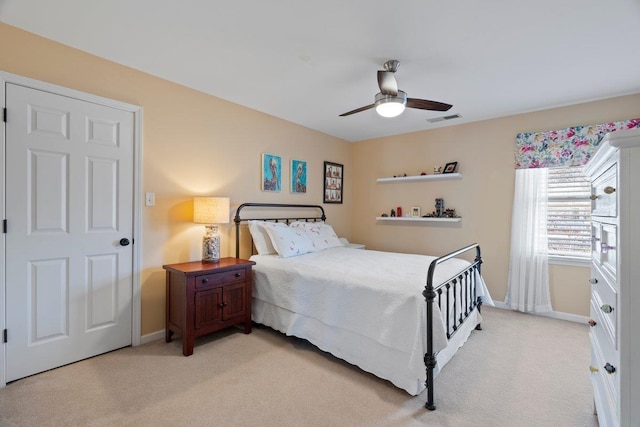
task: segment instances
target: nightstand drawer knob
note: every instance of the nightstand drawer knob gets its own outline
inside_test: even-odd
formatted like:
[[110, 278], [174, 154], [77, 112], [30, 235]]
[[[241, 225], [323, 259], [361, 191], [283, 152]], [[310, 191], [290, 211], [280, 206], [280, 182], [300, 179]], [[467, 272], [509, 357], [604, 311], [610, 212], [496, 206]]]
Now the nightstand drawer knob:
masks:
[[606, 363], [604, 367], [607, 373], [612, 374], [615, 372], [616, 372], [616, 368], [612, 365], [610, 363]]
[[598, 282], [599, 281], [595, 278], [592, 278], [588, 281], [592, 284], [597, 284]]
[[235, 275], [235, 277], [240, 277], [242, 274], [240, 272], [236, 272]]
[[599, 199], [598, 198], [598, 196], [594, 194], [592, 194], [591, 196], [590, 194], [590, 199], [593, 200]]
[[604, 304], [600, 307], [603, 312], [608, 314], [614, 311], [614, 309], [611, 305], [607, 304]]
[[207, 278], [203, 278], [201, 282], [204, 283], [209, 283], [209, 279]]
[[611, 194], [615, 192], [616, 191], [614, 187], [608, 186], [604, 188], [604, 193], [607, 194]]
[[591, 318], [588, 322], [591, 327], [595, 327], [597, 324], [598, 323], [594, 320], [592, 319]]

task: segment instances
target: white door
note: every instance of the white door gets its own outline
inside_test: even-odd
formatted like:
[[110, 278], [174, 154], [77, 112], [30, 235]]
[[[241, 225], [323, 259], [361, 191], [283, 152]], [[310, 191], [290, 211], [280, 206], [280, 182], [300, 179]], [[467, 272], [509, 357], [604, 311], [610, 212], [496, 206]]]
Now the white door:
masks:
[[14, 84], [6, 83], [7, 122], [6, 127], [6, 317], [7, 339], [6, 350], [6, 382], [129, 345], [132, 341], [132, 245], [121, 239], [133, 240], [133, 113]]

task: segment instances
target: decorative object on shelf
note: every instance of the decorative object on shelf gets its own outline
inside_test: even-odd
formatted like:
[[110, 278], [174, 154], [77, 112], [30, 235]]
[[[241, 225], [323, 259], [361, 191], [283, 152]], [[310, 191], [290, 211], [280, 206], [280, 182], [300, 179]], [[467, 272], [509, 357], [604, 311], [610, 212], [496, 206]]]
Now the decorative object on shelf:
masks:
[[411, 217], [420, 217], [421, 215], [421, 208], [419, 207], [415, 207], [415, 206], [411, 208]]
[[444, 199], [442, 198], [436, 198], [435, 200], [436, 216], [439, 217], [443, 217], [444, 215]]
[[262, 183], [261, 190], [268, 192], [281, 192], [281, 156], [264, 153], [262, 155]]
[[220, 258], [220, 236], [218, 233], [218, 224], [225, 224], [229, 223], [229, 216], [230, 202], [229, 198], [223, 197], [194, 197], [194, 222], [204, 224], [206, 228], [206, 233], [203, 237], [202, 246], [202, 262], [219, 262]]
[[454, 173], [457, 167], [457, 162], [452, 162], [446, 164], [443, 171], [444, 174]]
[[380, 216], [382, 217], [386, 217], [384, 218], [388, 217], [388, 214], [384, 213]]
[[396, 211], [393, 209], [391, 209], [390, 216], [392, 217], [396, 217]]
[[307, 185], [307, 162], [305, 161], [292, 159], [291, 161], [290, 182], [291, 180], [290, 192], [294, 194], [302, 194], [306, 193]]
[[343, 204], [343, 198], [343, 166], [344, 165], [326, 161], [324, 163], [324, 172], [323, 176], [324, 182], [324, 194], [323, 203], [332, 203]]
[[402, 217], [402, 207], [397, 207], [396, 209], [396, 213], [397, 217]]
[[420, 173], [421, 176], [427, 175], [427, 173], [423, 171], [423, 172]]
[[434, 166], [434, 174], [441, 174], [442, 172], [442, 167], [440, 166]]

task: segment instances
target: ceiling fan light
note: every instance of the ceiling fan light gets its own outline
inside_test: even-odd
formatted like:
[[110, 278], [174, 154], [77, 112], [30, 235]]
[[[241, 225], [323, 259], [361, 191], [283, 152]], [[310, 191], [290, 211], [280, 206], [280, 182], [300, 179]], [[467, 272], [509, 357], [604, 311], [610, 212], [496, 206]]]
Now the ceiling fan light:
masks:
[[378, 93], [375, 98], [375, 107], [376, 111], [380, 116], [390, 118], [398, 116], [405, 110], [406, 98], [407, 100], [406, 93], [402, 91], [398, 91], [398, 95], [396, 96]]

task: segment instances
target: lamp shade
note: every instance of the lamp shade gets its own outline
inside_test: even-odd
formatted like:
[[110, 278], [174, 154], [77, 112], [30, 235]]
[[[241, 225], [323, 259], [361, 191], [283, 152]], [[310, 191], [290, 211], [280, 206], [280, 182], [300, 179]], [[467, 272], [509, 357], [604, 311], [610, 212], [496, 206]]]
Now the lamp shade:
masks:
[[206, 224], [225, 224], [229, 223], [230, 199], [225, 197], [194, 197], [194, 222]]

